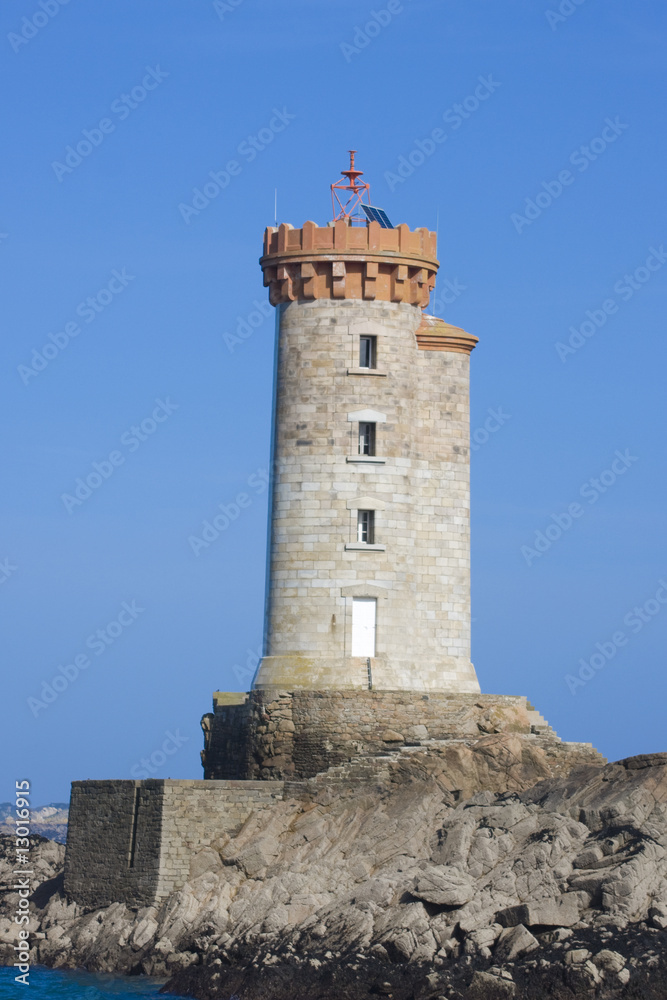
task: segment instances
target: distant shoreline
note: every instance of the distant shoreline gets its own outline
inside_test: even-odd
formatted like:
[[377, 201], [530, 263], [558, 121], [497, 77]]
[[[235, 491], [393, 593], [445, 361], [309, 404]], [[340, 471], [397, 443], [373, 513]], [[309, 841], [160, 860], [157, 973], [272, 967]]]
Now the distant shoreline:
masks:
[[[30, 824], [31, 832], [62, 844], [66, 844], [68, 821], [69, 803], [54, 802], [30, 810]], [[3, 801], [0, 805], [0, 835], [14, 836], [13, 813], [13, 803]]]

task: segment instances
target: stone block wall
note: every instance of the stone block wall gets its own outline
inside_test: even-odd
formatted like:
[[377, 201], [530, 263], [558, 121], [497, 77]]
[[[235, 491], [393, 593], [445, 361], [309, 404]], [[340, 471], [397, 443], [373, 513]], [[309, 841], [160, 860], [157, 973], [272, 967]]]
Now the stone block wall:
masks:
[[[229, 695], [223, 694], [220, 700], [217, 692], [213, 695], [214, 703], [214, 713], [209, 713], [203, 716], [201, 723], [204, 734], [204, 749], [201, 756], [206, 778], [213, 776], [222, 779], [235, 779], [252, 773], [251, 761], [252, 751], [252, 741], [250, 733], [251, 718], [253, 714], [249, 709], [247, 695], [241, 695], [232, 703]], [[215, 775], [209, 773], [213, 767]]]
[[401, 691], [304, 690], [284, 691], [266, 689], [252, 691], [244, 704], [235, 706], [233, 715], [227, 706], [220, 706], [207, 719], [206, 747], [202, 756], [206, 779], [285, 779], [306, 778], [360, 755], [376, 755], [399, 745], [419, 744], [431, 739], [466, 738], [502, 731], [528, 733], [537, 725], [549, 728], [522, 696], [463, 695]]
[[69, 899], [89, 908], [103, 907], [118, 900], [136, 908], [157, 903], [186, 882], [193, 855], [222, 834], [235, 832], [253, 811], [270, 805], [283, 794], [283, 783], [274, 781], [220, 781], [152, 779], [145, 781], [120, 780], [74, 782], [72, 788], [65, 868], [65, 891]]
[[81, 781], [72, 783], [65, 864], [65, 885], [68, 895], [81, 905], [93, 907], [104, 906], [121, 899], [132, 905], [141, 905], [154, 898], [158, 884], [162, 826], [162, 781], [109, 780], [105, 781]]
[[[378, 601], [373, 679], [376, 688], [477, 693], [480, 689], [470, 659], [469, 476], [469, 354], [455, 350], [422, 350], [415, 336], [424, 319], [420, 308], [400, 302], [318, 299], [280, 305], [277, 359], [266, 648], [254, 687], [366, 689], [366, 658], [351, 655], [353, 598], [368, 597]], [[357, 545], [357, 509], [375, 510], [375, 542], [367, 547]], [[375, 456], [358, 456], [359, 420], [376, 423]], [[377, 369], [359, 369], [360, 336], [377, 338]]]
[[193, 854], [215, 841], [222, 833], [235, 834], [252, 813], [259, 809], [270, 806], [283, 795], [283, 783], [279, 781], [224, 781], [183, 780], [169, 782], [164, 791], [162, 814], [162, 842], [158, 896], [162, 898], [182, 886], [187, 879]]

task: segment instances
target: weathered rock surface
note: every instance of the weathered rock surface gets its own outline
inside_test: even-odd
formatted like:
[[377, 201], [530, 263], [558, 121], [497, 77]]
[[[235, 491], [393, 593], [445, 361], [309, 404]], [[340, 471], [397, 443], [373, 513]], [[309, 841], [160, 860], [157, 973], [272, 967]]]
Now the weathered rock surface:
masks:
[[[241, 1000], [388, 996], [418, 998], [647, 997], [667, 997], [665, 930], [667, 923], [667, 754], [646, 755], [607, 765], [583, 764], [568, 772], [560, 759], [551, 767], [548, 743], [500, 733], [480, 739], [392, 751], [369, 771], [368, 761], [341, 774], [294, 783], [293, 797], [252, 814], [233, 838], [226, 835], [193, 858], [189, 883], [158, 906], [132, 911], [120, 903], [88, 913], [65, 900], [55, 874], [63, 849], [49, 842], [37, 841], [32, 854], [45, 879], [35, 894], [32, 923], [34, 960], [48, 965], [172, 975], [173, 991], [211, 998], [238, 994]], [[12, 895], [1, 904], [0, 936], [8, 962], [15, 933], [8, 919]]]

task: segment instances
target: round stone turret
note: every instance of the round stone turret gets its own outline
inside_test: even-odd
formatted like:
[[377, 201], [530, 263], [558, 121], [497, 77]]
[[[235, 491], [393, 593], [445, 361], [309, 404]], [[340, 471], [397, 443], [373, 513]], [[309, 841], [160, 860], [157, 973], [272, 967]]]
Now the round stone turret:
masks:
[[469, 516], [469, 356], [478, 338], [423, 313], [436, 280], [436, 235], [426, 229], [383, 229], [377, 222], [355, 227], [342, 219], [325, 228], [308, 221], [300, 230], [286, 225], [266, 230], [261, 264], [272, 302], [278, 308], [265, 654], [255, 680], [255, 687], [330, 689], [368, 688], [477, 693], [480, 689], [470, 659]]

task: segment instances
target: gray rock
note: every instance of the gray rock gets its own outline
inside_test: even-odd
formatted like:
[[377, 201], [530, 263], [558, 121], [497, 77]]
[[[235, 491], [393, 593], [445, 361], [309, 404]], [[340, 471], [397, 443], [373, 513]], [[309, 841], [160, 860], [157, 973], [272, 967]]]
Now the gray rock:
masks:
[[431, 928], [427, 912], [421, 902], [404, 904], [398, 911], [387, 911], [376, 921], [375, 930], [380, 933], [379, 943], [383, 945], [390, 956], [394, 956], [402, 961], [431, 961], [440, 947]]
[[602, 978], [598, 969], [594, 963], [589, 960], [583, 963], [582, 970], [584, 974], [589, 980], [591, 984], [596, 985], [600, 983]]
[[465, 945], [465, 951], [471, 954], [482, 953], [482, 950], [487, 950], [491, 949], [502, 932], [503, 929], [500, 924], [495, 923], [490, 926], [471, 932], [466, 936]]
[[464, 994], [465, 1000], [508, 1000], [516, 995], [516, 986], [514, 982], [505, 978], [481, 971], [474, 972], [470, 985]]
[[417, 898], [438, 905], [460, 907], [473, 898], [475, 891], [473, 881], [467, 873], [453, 866], [430, 866], [417, 876], [412, 891]]
[[526, 927], [520, 924], [503, 930], [500, 935], [494, 951], [494, 957], [496, 961], [511, 961], [520, 955], [531, 952], [539, 948], [539, 943]]
[[507, 927], [523, 924], [529, 927], [535, 926], [556, 927], [570, 927], [579, 921], [581, 906], [581, 899], [578, 893], [569, 893], [554, 899], [544, 899], [508, 908], [498, 913], [497, 918], [500, 924]]
[[154, 937], [158, 929], [158, 924], [154, 917], [154, 911], [153, 914], [149, 913], [141, 919], [134, 929], [130, 941], [132, 947], [137, 950], [143, 949]]
[[649, 917], [652, 926], [662, 930], [667, 930], [667, 905], [662, 903], [657, 903], [649, 908]]
[[565, 954], [565, 964], [570, 965], [581, 964], [587, 961], [591, 956], [591, 952], [584, 948], [580, 949], [572, 949]]
[[574, 868], [581, 869], [588, 868], [604, 857], [604, 852], [601, 844], [594, 844], [593, 846], [585, 850], [576, 857], [573, 861]]
[[594, 956], [592, 960], [595, 965], [605, 973], [616, 974], [624, 968], [625, 964], [625, 958], [618, 952], [607, 949], [603, 949]]
[[219, 853], [211, 848], [205, 848], [193, 856], [190, 864], [188, 880], [191, 881], [197, 878], [204, 873], [219, 871], [223, 867], [221, 858]]

